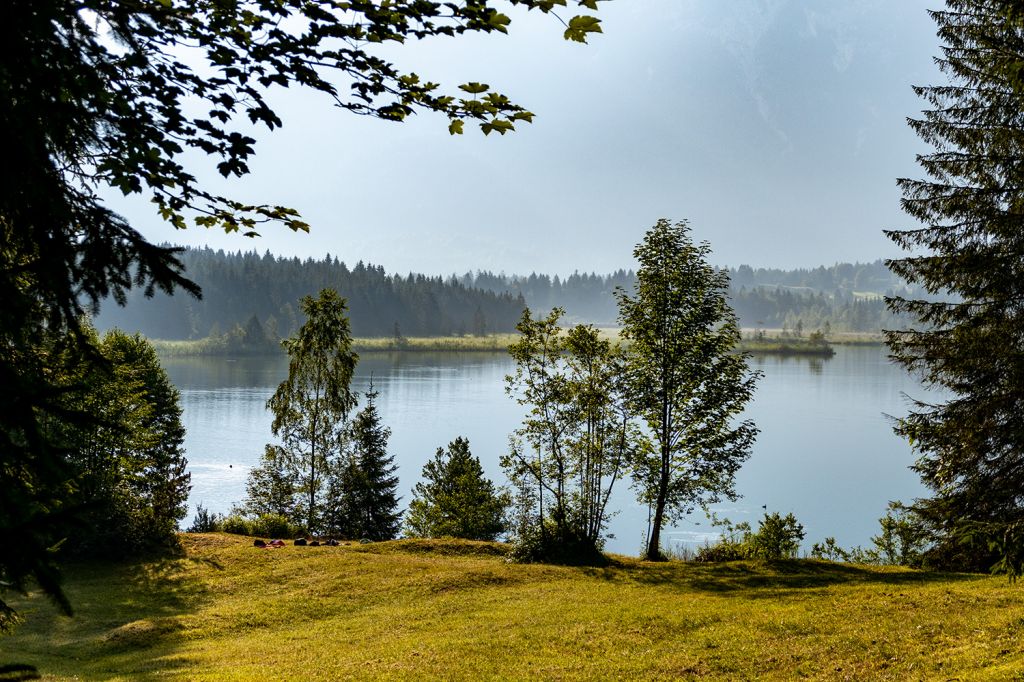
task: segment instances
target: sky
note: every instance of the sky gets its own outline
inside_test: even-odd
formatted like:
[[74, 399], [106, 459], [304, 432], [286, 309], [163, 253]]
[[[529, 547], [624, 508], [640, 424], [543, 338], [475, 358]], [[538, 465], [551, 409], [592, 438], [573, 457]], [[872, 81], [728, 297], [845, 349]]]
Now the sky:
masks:
[[695, 239], [709, 241], [715, 265], [796, 268], [898, 256], [881, 230], [915, 226], [900, 210], [897, 177], [921, 177], [914, 156], [927, 150], [905, 123], [923, 109], [911, 86], [943, 82], [932, 60], [940, 46], [927, 11], [940, 0], [615, 0], [599, 5], [604, 32], [582, 45], [561, 40], [562, 26], [553, 17], [511, 10], [510, 34], [440, 40], [386, 49], [397, 65], [452, 88], [468, 80], [485, 82], [537, 114], [535, 122], [503, 137], [485, 136], [467, 124], [465, 136], [449, 136], [446, 118], [424, 112], [401, 124], [350, 115], [314, 92], [276, 90], [271, 100], [286, 125], [273, 133], [259, 133], [251, 176], [222, 182], [209, 160], [200, 159], [189, 169], [216, 190], [242, 200], [296, 207], [313, 227], [308, 235], [269, 225], [256, 240], [194, 227], [180, 232], [162, 224], [145, 203], [112, 197], [111, 204], [152, 241], [318, 258], [330, 254], [352, 264], [362, 259], [398, 273], [452, 274], [481, 269], [507, 273], [597, 271], [634, 267], [632, 248], [659, 218], [689, 221]]

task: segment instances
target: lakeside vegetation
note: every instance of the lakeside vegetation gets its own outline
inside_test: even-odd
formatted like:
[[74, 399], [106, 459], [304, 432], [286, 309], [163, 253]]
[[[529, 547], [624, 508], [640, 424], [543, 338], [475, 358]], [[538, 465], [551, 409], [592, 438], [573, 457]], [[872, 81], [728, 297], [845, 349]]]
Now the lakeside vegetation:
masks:
[[[510, 345], [516, 341], [519, 335], [514, 333], [503, 333], [478, 336], [401, 337], [353, 338], [353, 349], [358, 352], [507, 352]], [[808, 338], [784, 337], [771, 333], [759, 340], [745, 336], [738, 346], [739, 350], [754, 353], [819, 355], [833, 356], [832, 345], [877, 345], [884, 342], [880, 336], [870, 334], [838, 333], [824, 344]], [[152, 339], [151, 343], [161, 356], [170, 357], [250, 355], [283, 355], [283, 351], [276, 343], [252, 347], [232, 345], [223, 337], [194, 340], [176, 340]], [[614, 343], [619, 341], [618, 330], [611, 328], [598, 329], [600, 337]]]
[[[516, 340], [517, 334], [508, 333], [480, 336], [402, 337], [399, 341], [392, 337], [364, 338], [353, 338], [352, 345], [355, 352], [394, 352], [417, 351], [454, 352], [506, 352], [509, 345]], [[222, 337], [193, 340], [156, 340], [151, 341], [159, 354], [171, 357], [233, 355], [283, 355], [284, 351], [279, 346], [271, 344], [257, 347], [231, 346]]]
[[182, 678], [196, 680], [394, 678], [494, 679], [498, 678], [633, 679], [704, 677], [711, 679], [909, 679], [928, 678], [1013, 679], [1024, 666], [1024, 614], [1017, 589], [1002, 578], [800, 560], [706, 564], [677, 562], [649, 563], [617, 556], [604, 568], [509, 564], [502, 544], [447, 540], [408, 540], [347, 546], [256, 549], [249, 538], [219, 534], [184, 534], [182, 557], [122, 564], [80, 564], [68, 568], [65, 587], [78, 612], [73, 619], [60, 615], [40, 592], [13, 602], [28, 619], [12, 636], [0, 638], [0, 658], [34, 663], [49, 680], [140, 680]]
[[741, 352], [747, 352], [753, 354], [804, 355], [808, 356], [831, 357], [836, 353], [830, 342], [823, 339], [805, 338], [769, 338], [745, 338], [739, 343], [738, 348]]

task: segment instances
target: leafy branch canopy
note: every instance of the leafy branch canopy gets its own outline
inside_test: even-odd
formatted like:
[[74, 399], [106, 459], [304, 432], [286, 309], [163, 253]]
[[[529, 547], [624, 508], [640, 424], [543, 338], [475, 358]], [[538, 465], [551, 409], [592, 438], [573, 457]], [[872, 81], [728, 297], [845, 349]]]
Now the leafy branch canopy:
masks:
[[[283, 123], [266, 98], [272, 87], [305, 86], [326, 94], [336, 106], [357, 114], [400, 122], [420, 109], [447, 116], [451, 134], [462, 134], [465, 120], [475, 121], [485, 134], [511, 132], [519, 122], [532, 122], [533, 114], [484, 83], [464, 83], [452, 94], [419, 73], [405, 72], [373, 52], [374, 45], [474, 33], [507, 33], [512, 20], [489, 0], [438, 2], [426, 0], [256, 0], [250, 3], [233, 0], [78, 0], [50, 17], [54, 27], [46, 57], [66, 61], [74, 77], [61, 82], [53, 100], [53, 108], [91, 117], [88, 137], [61, 153], [72, 175], [83, 181], [108, 184], [127, 194], [150, 193], [163, 219], [180, 228], [186, 227], [185, 210], [197, 211], [196, 223], [254, 235], [258, 223], [277, 220], [294, 230], [309, 229], [293, 209], [270, 205], [248, 205], [205, 191], [185, 166], [181, 154], [196, 149], [217, 159], [217, 170], [225, 177], [246, 175], [256, 140], [246, 133], [246, 121], [274, 130]], [[602, 29], [598, 17], [580, 14], [565, 23], [564, 38], [581, 42]], [[568, 0], [509, 0], [502, 4], [550, 13], [568, 5]], [[596, 12], [597, 0], [576, 0], [578, 7]]]

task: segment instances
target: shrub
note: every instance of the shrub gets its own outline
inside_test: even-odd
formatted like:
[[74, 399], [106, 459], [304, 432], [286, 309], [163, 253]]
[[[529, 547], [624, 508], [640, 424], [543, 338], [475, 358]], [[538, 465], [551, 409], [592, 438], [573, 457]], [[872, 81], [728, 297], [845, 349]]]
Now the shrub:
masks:
[[742, 560], [749, 558], [746, 546], [742, 543], [733, 542], [726, 540], [722, 540], [714, 544], [706, 544], [699, 548], [693, 561], [713, 563]]
[[751, 558], [771, 560], [796, 557], [805, 534], [803, 527], [796, 519], [794, 515], [790, 513], [783, 517], [777, 512], [765, 515], [760, 524], [757, 532], [749, 536], [746, 540]]
[[223, 519], [221, 524], [223, 532], [234, 534], [250, 536], [254, 534], [253, 522], [238, 514], [233, 514]]
[[795, 557], [805, 534], [802, 526], [791, 513], [783, 517], [777, 511], [767, 515], [760, 521], [758, 530], [754, 533], [746, 522], [734, 525], [726, 519], [720, 520], [714, 517], [711, 524], [724, 528], [723, 536], [717, 543], [706, 545], [698, 550], [695, 560], [702, 562], [719, 562], [752, 559], [772, 560]]
[[734, 525], [727, 519], [722, 519], [712, 516], [711, 522], [713, 526], [723, 528], [722, 537], [713, 544], [708, 543], [698, 549], [694, 560], [698, 562], [720, 562], [741, 560], [749, 558], [749, 552], [746, 542], [751, 535], [750, 525], [745, 522]]
[[929, 535], [921, 519], [917, 513], [897, 502], [890, 502], [886, 515], [879, 520], [881, 535], [871, 537], [880, 563], [907, 566], [920, 567], [925, 553], [931, 544]]
[[190, 533], [201, 533], [216, 532], [222, 530], [223, 518], [220, 514], [209, 512], [201, 503], [197, 505], [196, 514], [191, 525], [186, 531]]
[[571, 526], [564, 526], [561, 534], [556, 523], [547, 519], [542, 528], [535, 525], [526, 526], [517, 534], [508, 556], [509, 562], [524, 563], [542, 563], [583, 566], [594, 566], [605, 565], [608, 561], [598, 545], [589, 539], [572, 534]]
[[264, 514], [257, 517], [251, 524], [251, 535], [264, 536], [271, 538], [290, 538], [299, 535], [301, 530], [296, 526], [292, 525], [284, 515], [276, 514]]
[[811, 557], [834, 562], [849, 562], [852, 554], [838, 545], [834, 537], [828, 537], [821, 543], [813, 543], [811, 551]]
[[938, 556], [938, 552], [926, 525], [914, 509], [905, 507], [900, 502], [891, 502], [885, 516], [879, 519], [881, 533], [871, 538], [873, 547], [865, 548], [858, 546], [846, 550], [838, 546], [834, 538], [829, 537], [822, 543], [814, 543], [811, 552], [811, 557], [844, 562], [883, 565], [899, 565], [919, 568], [926, 563], [931, 567], [949, 569], [963, 564], [943, 562]]

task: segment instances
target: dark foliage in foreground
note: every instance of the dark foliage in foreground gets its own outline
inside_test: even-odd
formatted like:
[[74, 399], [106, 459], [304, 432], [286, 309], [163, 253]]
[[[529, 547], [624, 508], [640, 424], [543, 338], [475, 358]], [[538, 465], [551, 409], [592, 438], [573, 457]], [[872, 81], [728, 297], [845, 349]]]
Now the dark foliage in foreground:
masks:
[[895, 273], [933, 294], [949, 294], [948, 302], [894, 297], [888, 301], [894, 311], [911, 315], [918, 321], [909, 329], [887, 333], [893, 357], [929, 384], [953, 394], [945, 401], [917, 400], [911, 413], [897, 421], [896, 431], [911, 442], [919, 457], [914, 467], [932, 495], [911, 505], [935, 544], [925, 559], [952, 569], [997, 569], [1015, 576], [1024, 571], [1024, 368], [1024, 125], [1020, 115], [1024, 102], [1020, 65], [1024, 60], [1024, 18], [1019, 3], [1006, 0], [949, 0], [945, 11], [932, 12], [944, 47], [937, 62], [949, 80], [948, 84], [915, 88], [932, 109], [910, 125], [934, 150], [918, 159], [928, 180], [900, 179], [904, 211], [924, 226], [887, 234], [913, 255], [888, 263]]
[[[185, 278], [175, 249], [155, 246], [105, 205], [99, 193], [107, 189], [150, 198], [161, 220], [183, 229], [189, 215], [195, 224], [249, 234], [268, 221], [296, 230], [309, 229], [294, 209], [270, 204], [251, 205], [211, 193], [185, 164], [209, 157], [224, 178], [247, 175], [256, 140], [246, 134], [253, 123], [272, 130], [283, 124], [268, 102], [271, 88], [298, 85], [321, 92], [327, 102], [353, 113], [399, 122], [420, 109], [447, 117], [451, 134], [460, 134], [466, 121], [477, 123], [483, 132], [505, 134], [533, 114], [482, 83], [465, 83], [453, 95], [440, 91], [440, 85], [401, 71], [376, 52], [380, 44], [508, 31], [511, 20], [485, 0], [457, 3], [426, 1], [411, 4], [341, 3], [325, 0], [239, 3], [204, 0], [141, 0], [129, 3], [100, 0], [16, 0], [5, 5], [0, 34], [0, 129], [5, 157], [0, 169], [0, 400], [0, 536], [19, 551], [0, 553], [0, 588], [21, 587], [31, 576], [66, 609], [70, 608], [58, 587], [53, 547], [72, 508], [63, 502], [76, 482], [64, 448], [48, 436], [47, 424], [55, 420], [83, 427], [100, 423], [89, 413], [69, 413], [61, 403], [65, 387], [49, 368], [44, 348], [56, 338], [83, 363], [99, 363], [97, 352], [82, 332], [80, 317], [107, 299], [122, 304], [130, 290], [200, 293], [197, 285]], [[581, 42], [602, 29], [595, 15], [570, 17], [563, 37]], [[547, 13], [563, 2], [516, 0], [511, 4]], [[577, 5], [595, 12], [595, 2], [587, 0]]]

